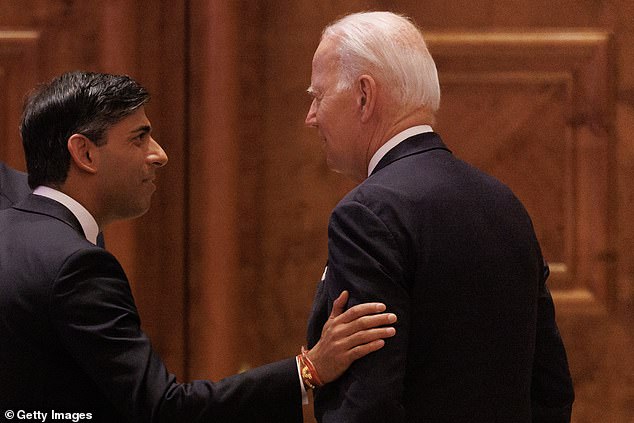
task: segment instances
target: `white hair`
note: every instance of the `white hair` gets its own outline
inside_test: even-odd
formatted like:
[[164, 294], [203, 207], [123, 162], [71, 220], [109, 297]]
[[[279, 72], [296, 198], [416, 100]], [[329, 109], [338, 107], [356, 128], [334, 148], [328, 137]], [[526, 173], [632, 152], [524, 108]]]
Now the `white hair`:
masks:
[[440, 104], [440, 90], [436, 67], [420, 31], [409, 18], [389, 12], [363, 12], [348, 15], [327, 26], [323, 32], [322, 39], [332, 37], [337, 40], [340, 65], [338, 89], [349, 89], [360, 75], [367, 73], [384, 82], [393, 98], [401, 106], [419, 107], [424, 106], [436, 113]]

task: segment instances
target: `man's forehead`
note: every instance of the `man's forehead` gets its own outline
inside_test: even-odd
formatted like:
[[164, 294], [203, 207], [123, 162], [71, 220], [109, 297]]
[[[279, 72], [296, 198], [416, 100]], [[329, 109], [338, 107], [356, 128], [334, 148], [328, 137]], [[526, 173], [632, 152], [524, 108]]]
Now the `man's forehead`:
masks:
[[113, 132], [113, 130], [119, 133], [130, 133], [151, 128], [151, 124], [146, 114], [143, 105], [133, 112], [116, 123], [109, 128], [111, 129], [107, 132]]
[[319, 58], [333, 56], [337, 55], [337, 41], [332, 37], [326, 37], [321, 40], [315, 52], [313, 60], [314, 61]]
[[328, 40], [324, 40], [318, 47], [313, 58], [312, 67], [313, 74], [314, 73], [332, 71], [337, 71], [339, 60], [339, 54], [333, 41]]

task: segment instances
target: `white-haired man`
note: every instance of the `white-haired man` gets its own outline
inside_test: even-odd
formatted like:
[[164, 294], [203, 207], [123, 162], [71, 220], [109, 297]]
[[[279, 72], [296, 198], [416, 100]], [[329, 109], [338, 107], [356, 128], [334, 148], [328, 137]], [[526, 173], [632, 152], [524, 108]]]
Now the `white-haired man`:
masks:
[[409, 19], [385, 11], [349, 15], [326, 27], [313, 59], [310, 93], [313, 98], [305, 123], [318, 130], [329, 167], [360, 183], [335, 207], [329, 223], [328, 264], [318, 288], [308, 330], [309, 346], [316, 342], [338, 292], [346, 288], [350, 293], [350, 304], [379, 300], [400, 317], [396, 334], [380, 352], [358, 360], [340, 380], [315, 390], [315, 414], [319, 422], [451, 422], [488, 423], [569, 422], [574, 395], [565, 352], [554, 318], [553, 302], [545, 284], [548, 273], [530, 219], [521, 203], [505, 185], [454, 157], [431, 127], [441, 98], [435, 64], [417, 27]]

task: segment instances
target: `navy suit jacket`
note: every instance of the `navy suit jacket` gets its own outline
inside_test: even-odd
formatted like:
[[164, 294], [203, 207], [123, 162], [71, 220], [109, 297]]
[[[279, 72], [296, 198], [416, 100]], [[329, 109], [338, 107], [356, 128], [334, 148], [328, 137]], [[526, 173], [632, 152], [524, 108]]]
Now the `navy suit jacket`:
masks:
[[333, 211], [328, 228], [328, 262], [324, 280], [319, 284], [308, 328], [309, 346], [317, 341], [336, 297], [345, 289], [351, 291], [349, 305], [371, 301], [385, 302], [388, 310], [397, 314], [396, 336], [387, 340], [384, 348], [355, 362], [343, 377], [315, 391], [315, 414], [319, 422], [416, 422], [489, 423], [567, 422], [570, 418], [573, 391], [564, 348], [555, 322], [553, 304], [545, 283], [548, 272], [530, 219], [523, 206], [508, 188], [498, 181], [453, 156], [435, 133], [426, 133], [409, 138], [390, 151], [379, 163], [371, 176], [345, 196]]
[[302, 422], [301, 391], [295, 360], [290, 359], [268, 365], [217, 382], [203, 381], [181, 384], [170, 374], [144, 334], [126, 275], [113, 255], [86, 240], [78, 221], [68, 209], [51, 199], [31, 194], [23, 201], [0, 213], [0, 410], [54, 411], [70, 413], [90, 413], [94, 422]]

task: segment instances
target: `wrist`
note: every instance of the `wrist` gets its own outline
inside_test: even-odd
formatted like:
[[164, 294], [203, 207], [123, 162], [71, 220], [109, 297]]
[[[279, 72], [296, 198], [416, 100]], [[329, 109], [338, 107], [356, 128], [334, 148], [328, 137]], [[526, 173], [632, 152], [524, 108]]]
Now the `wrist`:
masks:
[[299, 364], [300, 370], [300, 374], [305, 388], [311, 390], [324, 385], [324, 383], [317, 371], [312, 360], [308, 357], [308, 352], [302, 345], [301, 352], [297, 357], [297, 360]]

